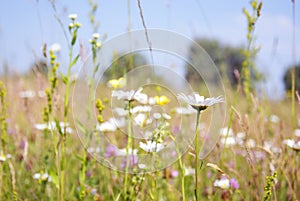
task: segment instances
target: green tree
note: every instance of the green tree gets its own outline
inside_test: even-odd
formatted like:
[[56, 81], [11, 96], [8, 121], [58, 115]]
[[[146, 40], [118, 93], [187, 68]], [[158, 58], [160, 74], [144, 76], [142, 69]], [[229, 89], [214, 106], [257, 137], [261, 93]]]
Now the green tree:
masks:
[[[221, 44], [219, 41], [212, 39], [202, 39], [198, 38], [193, 40], [204, 49], [208, 54], [219, 70], [222, 76], [226, 76], [229, 80], [232, 85], [236, 85], [238, 81], [234, 74], [234, 69], [236, 69], [240, 72], [241, 71], [242, 63], [244, 59], [242, 52], [243, 48], [239, 47], [235, 47], [228, 45]], [[186, 74], [185, 76], [188, 81], [191, 82], [202, 80], [199, 74], [196, 72], [194, 68], [187, 64], [186, 67]], [[190, 46], [189, 61], [195, 62], [200, 53], [195, 45]]]

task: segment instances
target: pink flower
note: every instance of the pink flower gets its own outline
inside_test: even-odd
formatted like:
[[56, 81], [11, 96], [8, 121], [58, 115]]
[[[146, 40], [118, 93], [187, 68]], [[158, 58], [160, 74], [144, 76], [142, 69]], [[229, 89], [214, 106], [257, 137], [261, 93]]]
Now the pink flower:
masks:
[[236, 190], [239, 189], [240, 186], [239, 185], [238, 181], [234, 178], [230, 179], [230, 183], [229, 181], [231, 187]]
[[104, 157], [109, 158], [107, 157], [117, 156], [118, 154], [118, 148], [115, 146], [111, 144], [107, 146], [106, 149], [106, 153], [105, 151]]

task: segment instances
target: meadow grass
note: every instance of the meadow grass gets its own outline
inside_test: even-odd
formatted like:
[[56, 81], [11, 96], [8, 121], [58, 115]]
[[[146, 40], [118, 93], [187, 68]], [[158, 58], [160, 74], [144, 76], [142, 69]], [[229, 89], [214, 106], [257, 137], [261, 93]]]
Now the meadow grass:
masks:
[[[299, 196], [300, 174], [298, 170], [299, 164], [299, 153], [295, 147], [291, 147], [285, 140], [290, 138], [296, 141], [300, 138], [293, 133], [291, 117], [289, 113], [290, 107], [290, 101], [274, 102], [253, 98], [252, 112], [248, 113], [246, 98], [239, 94], [239, 104], [235, 104], [230, 134], [227, 138], [228, 142], [224, 141], [224, 134], [222, 133], [219, 141], [210, 155], [203, 160], [203, 166], [198, 176], [199, 200], [263, 200], [266, 186], [271, 182], [266, 177], [271, 176], [276, 172], [277, 176], [269, 190], [272, 194], [270, 200], [296, 200]], [[36, 123], [42, 123], [43, 115], [43, 109], [47, 103], [46, 96], [37, 96], [42, 87], [39, 83], [46, 83], [46, 80], [39, 80], [35, 77], [16, 77], [14, 78], [7, 78], [3, 85], [7, 91], [5, 101], [8, 105], [6, 112], [7, 116], [6, 120], [7, 126], [6, 149], [1, 148], [2, 157], [7, 156], [1, 160], [1, 200], [9, 200], [13, 198], [12, 184], [20, 200], [58, 200], [58, 189], [55, 152], [53, 137], [35, 128]], [[75, 131], [66, 138], [65, 156], [67, 160], [65, 166], [66, 172], [64, 184], [66, 200], [107, 200], [124, 199], [123, 194], [125, 174], [103, 166], [94, 159], [88, 152], [84, 155], [85, 151]], [[182, 200], [182, 178], [184, 176], [185, 200], [193, 200], [195, 187], [193, 168], [195, 166], [193, 148], [183, 155], [180, 161], [175, 163], [163, 170], [158, 171], [154, 174], [131, 174], [128, 181], [128, 188], [133, 188], [133, 182], [135, 188], [131, 190], [130, 200]], [[59, 87], [57, 92], [53, 106], [59, 117], [63, 118], [63, 97], [64, 87]], [[230, 186], [222, 188], [214, 185], [216, 181], [223, 178], [236, 179], [239, 185], [236, 189]], [[234, 91], [227, 90], [227, 109], [231, 109]], [[86, 162], [84, 184], [81, 184], [80, 176], [82, 159]], [[25, 90], [30, 90], [37, 94], [33, 97], [21, 98], [19, 93]], [[106, 134], [118, 142], [119, 147], [126, 147], [126, 141], [122, 142], [122, 138], [113, 138], [114, 132]], [[36, 173], [47, 174], [51, 177], [51, 181], [43, 177], [37, 179], [33, 178]], [[215, 164], [221, 169], [222, 173], [206, 165], [208, 163]], [[209, 120], [201, 117], [201, 124]], [[108, 113], [102, 116], [106, 120], [110, 114]], [[80, 196], [80, 190], [84, 189], [84, 196]], [[70, 126], [74, 131], [75, 126], [71, 121]], [[192, 126], [186, 123], [182, 128]], [[13, 176], [10, 167], [15, 168]], [[105, 107], [109, 107], [108, 103], [104, 103]], [[171, 114], [173, 119], [177, 114]], [[153, 178], [156, 182], [153, 187]], [[84, 160], [81, 156], [87, 157]], [[12, 176], [14, 177], [14, 186]]]

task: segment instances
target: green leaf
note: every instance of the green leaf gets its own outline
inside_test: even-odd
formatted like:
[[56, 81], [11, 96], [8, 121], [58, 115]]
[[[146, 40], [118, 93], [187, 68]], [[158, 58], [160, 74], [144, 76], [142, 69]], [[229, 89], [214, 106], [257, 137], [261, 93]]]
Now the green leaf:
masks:
[[60, 122], [56, 119], [58, 118], [54, 118], [54, 119], [56, 126], [57, 129], [60, 135], [63, 135], [62, 128], [61, 130]]
[[77, 32], [75, 30], [72, 38], [71, 44], [73, 47], [75, 43], [77, 38]]
[[94, 70], [94, 73], [98, 73], [97, 72], [99, 68], [100, 64], [97, 64]]
[[71, 67], [75, 65], [77, 62], [80, 56], [80, 54], [78, 54], [73, 60], [71, 64]]
[[79, 120], [76, 120], [76, 123], [79, 128], [83, 133], [87, 134], [88, 132], [88, 131], [84, 126]]
[[51, 176], [52, 182], [56, 187], [58, 190], [59, 186], [59, 183], [58, 176], [54, 170], [50, 170], [49, 175]]
[[60, 74], [64, 84], [67, 84], [69, 80], [67, 76], [65, 76], [61, 71]]
[[80, 156], [77, 154], [74, 156], [81, 161], [84, 161], [84, 159]]

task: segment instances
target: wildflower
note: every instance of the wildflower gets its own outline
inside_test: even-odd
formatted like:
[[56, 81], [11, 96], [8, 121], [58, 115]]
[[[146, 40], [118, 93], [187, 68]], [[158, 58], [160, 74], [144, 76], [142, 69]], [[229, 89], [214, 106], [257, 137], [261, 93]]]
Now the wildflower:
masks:
[[242, 145], [244, 144], [244, 142], [246, 135], [244, 132], [238, 132], [236, 135], [236, 140], [237, 144]]
[[[46, 124], [35, 124], [35, 128], [39, 130], [48, 130], [55, 131], [57, 128], [57, 126], [55, 122], [53, 121]], [[59, 122], [59, 127], [61, 128], [61, 132], [63, 132], [63, 131], [66, 126], [66, 132], [70, 134], [73, 132], [73, 129], [69, 127], [69, 123]]]
[[[126, 154], [127, 156], [126, 151], [127, 153], [126, 148], [122, 148], [124, 149], [119, 149], [118, 152], [118, 154], [116, 155], [121, 156], [126, 156]], [[133, 149], [129, 148], [128, 151], [128, 155], [137, 155], [138, 150], [137, 149]]]
[[229, 184], [230, 182], [230, 187], [231, 187], [236, 190], [240, 188], [238, 187], [240, 187], [238, 182], [235, 178], [231, 178], [233, 179], [230, 179]]
[[148, 104], [150, 105], [154, 105], [156, 102], [154, 97], [149, 97], [148, 100]]
[[99, 147], [93, 148], [95, 147], [89, 147], [88, 149], [87, 147], [87, 152], [90, 153], [99, 153], [100, 152], [100, 148]]
[[121, 77], [119, 79], [115, 79], [109, 80], [107, 85], [109, 86], [107, 87], [113, 87], [111, 88], [118, 89], [122, 88], [126, 85], [126, 81], [125, 78]]
[[281, 120], [280, 119], [279, 117], [275, 115], [272, 115], [269, 117], [269, 121], [273, 123], [277, 123]]
[[147, 166], [144, 164], [138, 164], [139, 169], [146, 169]]
[[221, 136], [225, 137], [229, 136], [233, 136], [234, 134], [233, 130], [231, 128], [223, 127], [225, 128], [221, 128], [219, 132]]
[[225, 100], [220, 96], [218, 97], [204, 98], [204, 96], [201, 96], [197, 93], [192, 94], [194, 95], [186, 95], [182, 93], [180, 95], [179, 93], [177, 97], [193, 107], [195, 109], [199, 111], [204, 110], [208, 107], [213, 105], [217, 103], [223, 102]]
[[35, 92], [31, 90], [26, 90], [28, 91], [23, 91], [19, 92], [19, 97], [22, 98], [34, 98], [35, 96]]
[[38, 91], [38, 95], [41, 99], [42, 98], [46, 97], [46, 95], [45, 91], [41, 90]]
[[69, 27], [68, 25], [69, 29], [70, 30], [74, 28], [74, 23], [69, 23]]
[[162, 117], [160, 113], [153, 113], [153, 118], [158, 120], [159, 119]]
[[161, 106], [166, 104], [170, 102], [169, 98], [167, 96], [163, 95], [164, 96], [156, 96], [154, 97], [156, 104], [161, 105]]
[[98, 131], [105, 132], [113, 132], [117, 130], [117, 129], [125, 126], [126, 122], [125, 123], [125, 118], [118, 119], [114, 118], [110, 118], [108, 121], [104, 122], [99, 125], [98, 124], [96, 128]]
[[131, 112], [132, 114], [144, 112], [145, 113], [149, 112], [153, 109], [152, 108], [151, 106], [142, 106], [138, 105], [140, 106], [136, 106], [131, 109]]
[[147, 104], [148, 102], [148, 98], [147, 94], [141, 93], [136, 93], [134, 97], [136, 101], [137, 101], [142, 104]]
[[282, 142], [287, 145], [289, 147], [296, 151], [300, 151], [300, 141], [296, 142], [295, 141], [290, 139], [287, 139]]
[[104, 157], [109, 158], [107, 157], [117, 156], [118, 154], [119, 149], [115, 146], [111, 144], [107, 146], [106, 149], [104, 156]]
[[6, 154], [6, 155], [2, 152], [0, 152], [0, 162], [5, 162], [6, 160], [11, 158], [11, 154]]
[[[129, 155], [126, 157], [129, 157], [129, 167], [131, 167], [138, 164], [138, 157], [135, 155]], [[121, 166], [123, 168], [125, 168], [127, 165], [126, 166], [127, 162], [127, 158], [124, 158], [124, 160]]]
[[61, 50], [61, 45], [59, 43], [55, 43], [50, 46], [50, 50], [55, 53], [56, 52], [60, 52]]
[[300, 129], [295, 129], [294, 131], [294, 135], [297, 137], [300, 137]]
[[295, 141], [291, 139], [287, 139], [283, 141], [283, 144], [287, 145], [288, 147], [293, 148], [295, 144]]
[[184, 176], [190, 176], [195, 174], [195, 169], [190, 167], [183, 167], [185, 168], [184, 171]]
[[140, 142], [139, 144], [140, 148], [147, 152], [158, 152], [162, 150], [163, 148], [164, 150], [164, 145], [160, 143], [158, 143], [154, 141], [146, 141], [146, 143]]
[[44, 181], [51, 181], [51, 176], [50, 175], [46, 173], [42, 174], [39, 173], [35, 173], [33, 176], [34, 179]]
[[96, 40], [100, 37], [100, 34], [99, 33], [95, 33], [91, 36]]
[[77, 14], [73, 13], [75, 14], [71, 14], [68, 16], [71, 20], [75, 21], [73, 20], [76, 20], [77, 16]]
[[113, 109], [115, 113], [119, 116], [127, 116], [128, 114], [128, 110], [123, 109], [125, 108], [120, 108], [118, 107]]
[[170, 179], [178, 177], [179, 173], [177, 170], [170, 170], [169, 173], [169, 178], [172, 178]]
[[214, 185], [214, 187], [218, 187], [222, 189], [229, 189], [230, 186], [230, 182], [228, 178], [222, 178], [219, 180], [215, 180]]
[[157, 120], [158, 120], [162, 118], [164, 118], [166, 120], [170, 120], [171, 118], [171, 116], [166, 113], [161, 113], [163, 114], [159, 113], [155, 112], [157, 113], [153, 113], [153, 118]]
[[171, 116], [166, 113], [163, 113], [162, 115], [164, 119], [169, 120], [171, 119]]
[[143, 89], [144, 88], [139, 88], [137, 91], [131, 90], [130, 91], [116, 90], [112, 92], [112, 97], [117, 97], [118, 100], [120, 100], [133, 101], [137, 99], [135, 98], [139, 98], [140, 94]]
[[143, 127], [152, 123], [152, 119], [148, 118], [146, 114], [140, 113], [135, 117], [134, 118], [134, 122], [141, 127]]
[[255, 140], [254, 139], [250, 139], [246, 141], [246, 145], [250, 148], [255, 148], [256, 144]]
[[234, 137], [230, 136], [226, 137], [222, 137], [220, 141], [221, 141], [221, 145], [222, 144], [226, 147], [228, 147], [236, 145], [236, 139]]

